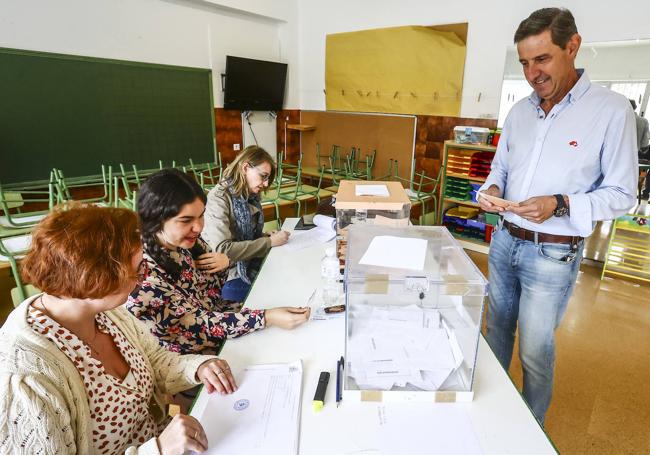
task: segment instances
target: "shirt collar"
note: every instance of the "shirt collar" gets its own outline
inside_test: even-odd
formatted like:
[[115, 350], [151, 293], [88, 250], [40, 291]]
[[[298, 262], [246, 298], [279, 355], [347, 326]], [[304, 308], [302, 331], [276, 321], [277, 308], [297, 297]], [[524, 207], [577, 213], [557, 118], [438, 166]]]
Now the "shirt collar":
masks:
[[[566, 102], [574, 103], [584, 95], [588, 89], [591, 83], [588, 76], [583, 68], [575, 69], [579, 77], [578, 80], [559, 104], [562, 104]], [[528, 98], [535, 107], [540, 107], [541, 99], [534, 90]]]

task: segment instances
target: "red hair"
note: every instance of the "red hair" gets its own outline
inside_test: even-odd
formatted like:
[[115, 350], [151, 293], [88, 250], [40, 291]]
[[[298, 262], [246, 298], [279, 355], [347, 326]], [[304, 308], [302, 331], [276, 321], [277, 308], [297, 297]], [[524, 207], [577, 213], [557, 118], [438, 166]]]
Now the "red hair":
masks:
[[66, 208], [57, 208], [39, 223], [33, 233], [31, 249], [22, 262], [21, 268], [24, 279], [48, 294], [63, 298], [93, 299], [105, 297], [118, 291], [127, 280], [133, 279], [134, 273], [132, 262], [133, 256], [141, 246], [138, 218], [135, 212], [121, 208], [113, 208], [79, 204], [68, 204]]

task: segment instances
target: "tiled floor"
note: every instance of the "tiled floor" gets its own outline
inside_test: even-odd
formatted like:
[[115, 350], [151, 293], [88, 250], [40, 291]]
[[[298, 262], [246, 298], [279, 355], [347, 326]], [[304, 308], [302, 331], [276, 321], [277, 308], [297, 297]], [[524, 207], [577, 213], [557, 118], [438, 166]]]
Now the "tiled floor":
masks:
[[[631, 454], [650, 453], [650, 285], [609, 278], [600, 281], [601, 264], [589, 265], [583, 263], [576, 288], [563, 321], [557, 331], [557, 352], [554, 396], [546, 420], [546, 430], [561, 454]], [[521, 388], [521, 366], [516, 351], [509, 371], [515, 383]], [[469, 252], [472, 258], [487, 275], [487, 255]]]

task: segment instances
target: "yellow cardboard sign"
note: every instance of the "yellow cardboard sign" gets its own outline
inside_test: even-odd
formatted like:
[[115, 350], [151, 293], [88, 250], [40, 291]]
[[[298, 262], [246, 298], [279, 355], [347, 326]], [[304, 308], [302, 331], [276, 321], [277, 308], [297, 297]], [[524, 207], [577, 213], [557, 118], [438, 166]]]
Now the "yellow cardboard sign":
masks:
[[369, 30], [328, 35], [326, 39], [326, 110], [416, 114], [450, 116], [459, 116], [460, 110], [466, 46], [463, 40], [455, 33], [422, 26], [406, 26], [393, 28]]

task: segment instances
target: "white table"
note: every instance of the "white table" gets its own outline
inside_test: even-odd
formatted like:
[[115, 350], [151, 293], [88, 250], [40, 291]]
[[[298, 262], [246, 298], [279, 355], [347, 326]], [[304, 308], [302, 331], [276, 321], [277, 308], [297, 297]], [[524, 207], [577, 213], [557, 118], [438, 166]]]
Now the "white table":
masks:
[[[335, 404], [336, 361], [344, 352], [345, 319], [322, 321], [311, 321], [291, 331], [282, 330], [274, 327], [228, 341], [221, 354], [236, 370], [252, 364], [286, 362], [302, 359], [304, 369], [300, 437], [300, 454], [374, 454], [376, 447], [377, 403], [363, 403], [343, 400], [338, 409]], [[466, 406], [478, 440], [485, 454], [553, 454], [557, 452], [481, 335], [474, 385], [474, 402], [467, 403], [442, 404], [442, 406]], [[284, 247], [272, 248], [246, 302], [248, 308], [265, 308], [280, 306], [305, 306], [311, 294], [320, 284], [320, 260], [324, 254], [325, 244], [297, 251], [287, 251]], [[323, 410], [315, 415], [311, 409], [314, 392], [321, 371], [330, 371], [331, 377]], [[298, 219], [287, 219], [283, 229], [291, 229]], [[320, 302], [314, 301], [312, 307], [317, 307]]]

